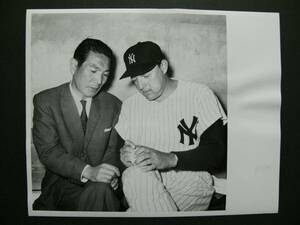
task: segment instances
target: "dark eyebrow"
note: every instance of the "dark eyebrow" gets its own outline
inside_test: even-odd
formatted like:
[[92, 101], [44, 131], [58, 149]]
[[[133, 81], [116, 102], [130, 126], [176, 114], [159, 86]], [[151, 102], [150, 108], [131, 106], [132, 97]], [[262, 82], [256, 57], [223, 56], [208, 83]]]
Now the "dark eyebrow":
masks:
[[92, 63], [88, 66], [95, 68], [99, 70], [100, 68], [95, 64]]

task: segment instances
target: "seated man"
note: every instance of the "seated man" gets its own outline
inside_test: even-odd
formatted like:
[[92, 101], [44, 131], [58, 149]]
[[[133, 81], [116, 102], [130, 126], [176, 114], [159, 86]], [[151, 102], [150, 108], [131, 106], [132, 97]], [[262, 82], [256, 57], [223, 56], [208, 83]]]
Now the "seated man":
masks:
[[170, 79], [167, 73], [168, 67], [168, 62], [164, 57], [159, 46], [151, 41], [137, 43], [124, 53], [124, 59], [126, 67], [126, 71], [121, 78], [130, 77], [138, 92], [124, 101], [116, 129], [125, 142], [121, 150], [121, 160], [127, 168], [122, 175], [123, 190], [129, 205], [129, 210], [146, 212], [151, 211], [187, 211], [206, 210], [215, 191], [213, 178], [210, 172], [220, 167], [226, 156], [226, 146], [224, 142], [227, 118], [219, 102], [211, 90], [205, 85]]
[[33, 210], [63, 210], [118, 211], [120, 207], [120, 202], [116, 194], [118, 186], [118, 177], [120, 173], [118, 168], [120, 164], [119, 155], [118, 136], [113, 128], [117, 120], [121, 105], [120, 101], [115, 97], [100, 90], [110, 76], [113, 54], [110, 48], [100, 40], [92, 39], [84, 39], [76, 49], [71, 62], [72, 81], [44, 91], [34, 96], [33, 135], [33, 142], [37, 150], [40, 160], [46, 168], [46, 173], [43, 179], [41, 194], [33, 205]]

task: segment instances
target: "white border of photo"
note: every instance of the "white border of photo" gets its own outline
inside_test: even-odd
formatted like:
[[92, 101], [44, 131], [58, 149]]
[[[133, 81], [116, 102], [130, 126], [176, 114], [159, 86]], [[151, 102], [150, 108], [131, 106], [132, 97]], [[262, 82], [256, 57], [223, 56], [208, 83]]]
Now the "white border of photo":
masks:
[[[245, 214], [266, 213], [278, 213], [279, 188], [280, 142], [281, 70], [279, 13], [244, 12], [173, 9], [62, 9], [60, 10], [27, 10], [26, 28], [26, 144], [28, 195], [28, 215], [33, 216], [65, 216], [88, 217], [174, 217]], [[228, 97], [227, 101], [228, 127], [227, 189], [226, 210], [193, 212], [155, 213], [113, 212], [84, 212], [40, 211], [32, 210], [32, 204], [35, 197], [32, 192], [31, 161], [30, 145], [31, 141], [32, 114], [31, 77], [31, 16], [36, 13], [125, 13], [123, 12], [155, 14], [167, 14], [171, 13], [188, 14], [226, 15], [227, 33], [227, 67]]]

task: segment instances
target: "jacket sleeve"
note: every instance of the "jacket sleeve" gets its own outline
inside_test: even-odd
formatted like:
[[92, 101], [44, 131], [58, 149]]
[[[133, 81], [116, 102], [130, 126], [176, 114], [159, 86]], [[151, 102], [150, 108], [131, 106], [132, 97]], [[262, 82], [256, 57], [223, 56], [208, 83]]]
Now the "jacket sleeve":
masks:
[[106, 148], [105, 154], [103, 158], [103, 163], [107, 163], [115, 166], [121, 169], [122, 165], [121, 161], [120, 160], [120, 150], [124, 143], [123, 139], [120, 137], [115, 128], [119, 118], [119, 115], [121, 107], [122, 102], [118, 102], [117, 105], [117, 107], [115, 107], [115, 112], [112, 112], [114, 115], [112, 127], [109, 138], [108, 144]]
[[123, 144], [124, 143], [122, 139], [118, 134], [114, 128], [112, 128], [108, 144], [103, 160], [103, 163], [105, 163], [113, 165], [121, 169], [122, 165], [121, 161], [120, 160], [120, 150]]
[[176, 169], [180, 170], [201, 171], [217, 171], [223, 167], [226, 160], [227, 145], [226, 142], [227, 134], [226, 136], [227, 127], [222, 125], [222, 120], [219, 119], [208, 128], [204, 132], [201, 136], [200, 142], [197, 148], [188, 151], [178, 152], [172, 152], [178, 157], [178, 161]]
[[81, 174], [83, 169], [86, 165], [83, 161], [76, 157], [66, 151], [60, 143], [60, 138], [57, 130], [57, 126], [52, 112], [46, 98], [36, 95], [33, 100], [34, 105], [33, 120], [33, 142], [37, 150], [39, 157], [40, 161], [44, 164], [47, 169], [61, 176], [68, 178], [74, 179], [80, 181]]

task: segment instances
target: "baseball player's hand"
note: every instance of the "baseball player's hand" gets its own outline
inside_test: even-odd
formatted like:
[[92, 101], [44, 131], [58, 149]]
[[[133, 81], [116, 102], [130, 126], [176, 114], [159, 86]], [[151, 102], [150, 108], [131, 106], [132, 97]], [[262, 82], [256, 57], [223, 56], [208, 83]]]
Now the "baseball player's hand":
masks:
[[149, 171], [157, 169], [158, 170], [167, 169], [175, 167], [177, 163], [177, 159], [174, 153], [166, 153], [144, 146], [136, 146], [136, 159], [135, 164], [140, 167], [144, 172]]
[[120, 176], [120, 172], [118, 168], [114, 166], [109, 164], [104, 163], [94, 167], [88, 167], [84, 172], [83, 176], [88, 179], [94, 182], [98, 182], [111, 183], [113, 179], [118, 177]]
[[135, 150], [135, 146], [131, 141], [127, 140], [126, 140], [125, 144], [123, 146], [120, 150], [120, 158], [122, 163], [127, 167], [129, 167], [133, 165], [132, 159], [132, 155]]

